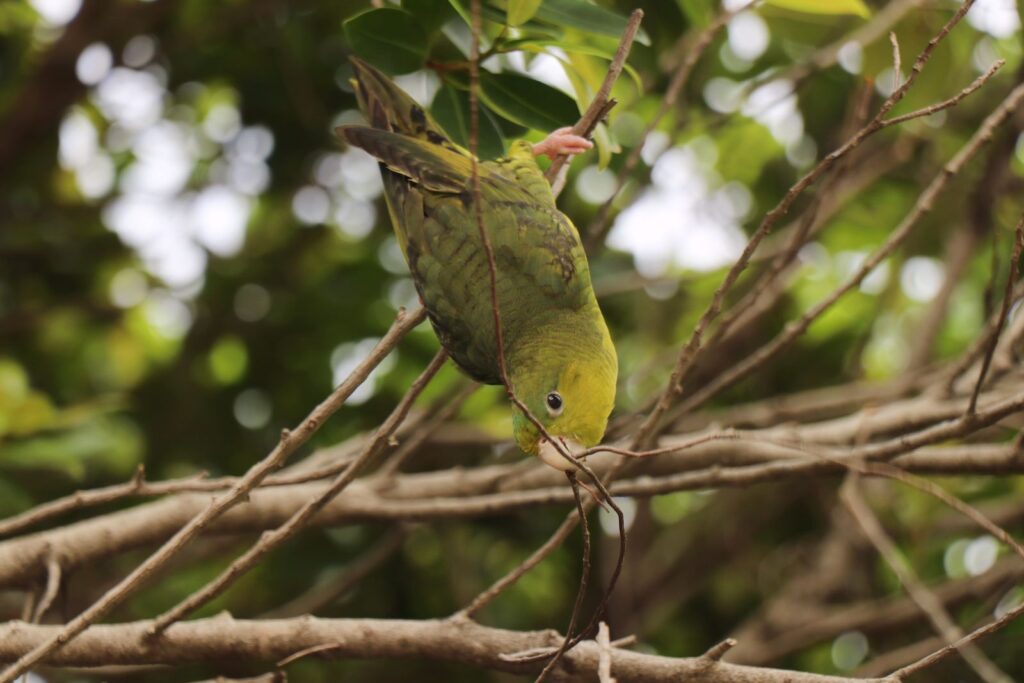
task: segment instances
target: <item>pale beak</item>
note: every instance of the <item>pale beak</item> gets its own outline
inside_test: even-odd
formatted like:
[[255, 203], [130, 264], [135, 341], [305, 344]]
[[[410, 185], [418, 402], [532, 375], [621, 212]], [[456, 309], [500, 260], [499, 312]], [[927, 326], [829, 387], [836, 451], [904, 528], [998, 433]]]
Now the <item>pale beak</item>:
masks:
[[[538, 451], [538, 455], [543, 462], [551, 467], [561, 471], [568, 471], [576, 469], [572, 463], [564, 457], [550, 441], [543, 439], [539, 444]], [[576, 441], [568, 438], [557, 438], [560, 442], [569, 453], [576, 457], [583, 453], [586, 449], [583, 445]]]

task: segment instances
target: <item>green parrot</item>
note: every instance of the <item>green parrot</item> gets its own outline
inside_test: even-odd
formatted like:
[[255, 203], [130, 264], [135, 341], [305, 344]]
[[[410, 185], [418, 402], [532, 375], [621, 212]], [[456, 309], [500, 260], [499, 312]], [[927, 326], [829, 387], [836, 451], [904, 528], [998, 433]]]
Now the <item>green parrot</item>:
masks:
[[[554, 439], [575, 454], [601, 442], [614, 404], [618, 358], [592, 287], [587, 259], [575, 226], [556, 206], [551, 188], [534, 159], [536, 154], [580, 153], [591, 143], [562, 128], [537, 146], [521, 140], [512, 143], [507, 157], [477, 164], [483, 220], [495, 256], [497, 291], [508, 378], [516, 396]], [[342, 126], [337, 131], [340, 138], [378, 158], [391, 219], [417, 290], [439, 339], [455, 363], [471, 377], [483, 383], [502, 384], [493, 316], [489, 261], [476, 221], [470, 152], [452, 142], [430, 115], [378, 69], [353, 58], [357, 101], [370, 126]], [[513, 423], [518, 447], [563, 471], [573, 467], [524, 415], [516, 408]]]

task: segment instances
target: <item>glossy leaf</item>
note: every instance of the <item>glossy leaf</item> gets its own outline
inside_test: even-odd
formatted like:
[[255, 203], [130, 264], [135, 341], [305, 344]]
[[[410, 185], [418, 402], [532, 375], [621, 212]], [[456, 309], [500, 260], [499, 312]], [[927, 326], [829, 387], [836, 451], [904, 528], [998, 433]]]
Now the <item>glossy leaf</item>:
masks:
[[863, 0], [765, 0], [765, 5], [811, 14], [850, 14], [862, 17], [870, 17], [870, 10]]
[[507, 21], [509, 26], [517, 27], [525, 23], [531, 19], [542, 4], [542, 0], [508, 0]]
[[403, 10], [392, 8], [383, 8], [367, 11], [343, 23], [344, 31], [355, 53], [390, 74], [400, 74], [412, 72], [422, 67], [426, 60], [428, 45], [428, 35], [413, 15]]
[[434, 32], [449, 20], [459, 15], [451, 4], [442, 0], [402, 0], [401, 5], [402, 9], [412, 14], [419, 23], [421, 30], [429, 34]]
[[[620, 38], [628, 22], [626, 18], [608, 9], [582, 0], [544, 0], [535, 16], [539, 19], [559, 25], [578, 29], [588, 33]], [[650, 45], [650, 39], [642, 27], [637, 34], [637, 42], [644, 45]]]
[[[485, 49], [488, 37], [486, 34], [488, 27], [486, 22], [492, 22], [500, 27], [504, 27], [507, 20], [507, 13], [489, 4], [483, 4], [481, 8], [481, 17], [484, 21], [484, 35], [480, 36], [481, 40], [481, 49]], [[467, 27], [472, 25], [472, 20], [469, 0], [448, 0], [449, 4], [464, 21]]]
[[[455, 142], [470, 149], [470, 110], [468, 93], [446, 83], [442, 85], [435, 97], [431, 107], [431, 112], [437, 122]], [[478, 156], [483, 159], [495, 158], [504, 154], [506, 146], [505, 140], [493, 116], [485, 107], [481, 107], [479, 121]]]
[[579, 116], [579, 110], [573, 99], [561, 91], [522, 75], [510, 73], [496, 74], [485, 72], [481, 74], [482, 97], [495, 112], [517, 124], [544, 131], [549, 131], [575, 123]]

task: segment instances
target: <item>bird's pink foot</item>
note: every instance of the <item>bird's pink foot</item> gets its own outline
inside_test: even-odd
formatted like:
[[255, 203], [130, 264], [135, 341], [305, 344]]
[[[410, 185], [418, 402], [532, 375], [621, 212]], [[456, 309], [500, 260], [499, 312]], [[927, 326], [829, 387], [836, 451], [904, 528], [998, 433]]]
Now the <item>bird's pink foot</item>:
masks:
[[534, 156], [545, 155], [552, 159], [562, 155], [569, 156], [580, 154], [592, 148], [594, 144], [585, 138], [572, 133], [572, 127], [565, 127], [554, 131], [541, 142], [533, 145]]

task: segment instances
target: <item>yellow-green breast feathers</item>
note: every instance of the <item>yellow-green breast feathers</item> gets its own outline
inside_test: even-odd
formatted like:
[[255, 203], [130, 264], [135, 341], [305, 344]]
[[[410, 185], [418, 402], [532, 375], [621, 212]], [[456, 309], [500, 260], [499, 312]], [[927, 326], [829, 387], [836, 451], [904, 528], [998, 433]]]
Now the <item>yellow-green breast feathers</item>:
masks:
[[[507, 158], [479, 163], [480, 193], [484, 223], [494, 250], [499, 308], [510, 380], [517, 395], [551, 434], [591, 446], [601, 441], [614, 400], [618, 364], [608, 330], [593, 293], [587, 260], [575, 227], [556, 207], [549, 186], [534, 159], [529, 142], [513, 142]], [[383, 74], [361, 61], [354, 60], [356, 95], [370, 126], [348, 126], [338, 129], [340, 137], [380, 159], [389, 211], [415, 283], [438, 336], [455, 362], [477, 381], [500, 384], [487, 255], [476, 224], [469, 152], [452, 142], [425, 111]], [[517, 442], [526, 452], [537, 452], [538, 431], [520, 414], [514, 419]]]

